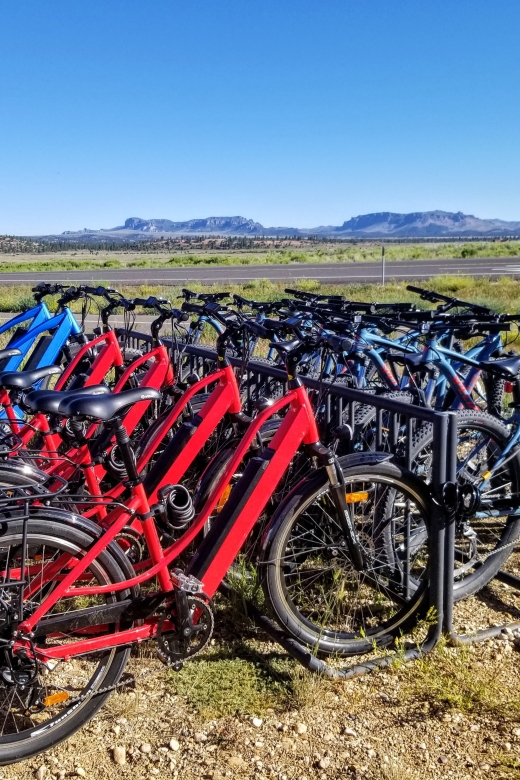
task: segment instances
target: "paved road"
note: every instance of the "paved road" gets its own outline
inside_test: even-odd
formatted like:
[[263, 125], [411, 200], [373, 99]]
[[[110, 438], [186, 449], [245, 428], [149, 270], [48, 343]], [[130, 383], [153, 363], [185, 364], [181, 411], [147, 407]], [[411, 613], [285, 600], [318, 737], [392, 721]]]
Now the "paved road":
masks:
[[[104, 269], [93, 271], [61, 271], [42, 274], [36, 280], [57, 281], [74, 284], [100, 282], [116, 285], [166, 284], [175, 285], [194, 282], [226, 284], [233, 283], [239, 284], [256, 279], [265, 279], [290, 283], [303, 279], [314, 279], [328, 284], [379, 282], [381, 278], [381, 268], [379, 263], [366, 263], [304, 264], [297, 263], [286, 265], [267, 265], [204, 267], [198, 266], [157, 269]], [[418, 281], [439, 275], [450, 274], [481, 276], [498, 276], [507, 275], [520, 276], [520, 258], [468, 258], [464, 259], [453, 259], [386, 262], [386, 279]], [[35, 284], [35, 271], [30, 272], [0, 273], [0, 284]]]

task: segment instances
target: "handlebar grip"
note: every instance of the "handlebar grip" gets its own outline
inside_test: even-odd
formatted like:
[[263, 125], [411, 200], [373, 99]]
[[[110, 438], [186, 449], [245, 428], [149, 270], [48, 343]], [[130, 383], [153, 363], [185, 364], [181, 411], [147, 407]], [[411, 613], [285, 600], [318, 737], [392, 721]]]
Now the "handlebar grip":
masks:
[[308, 294], [304, 291], [300, 291], [290, 288], [284, 288], [284, 292], [295, 297], [306, 298]]
[[432, 291], [429, 291], [423, 288], [417, 287], [413, 285], [406, 285], [406, 290], [417, 294], [422, 295], [426, 293], [430, 293]]
[[178, 309], [174, 308], [171, 309], [171, 314], [172, 318], [173, 318], [180, 322], [184, 322], [188, 320], [189, 320], [189, 318], [188, 314]]
[[139, 298], [135, 298], [134, 297], [133, 302], [136, 306], [139, 305], [148, 308], [152, 308], [154, 305], [155, 301], [155, 297], [151, 297], [147, 299]]
[[335, 352], [340, 353], [347, 353], [351, 351], [354, 343], [352, 339], [334, 335], [329, 335], [326, 336], [325, 340], [328, 346], [332, 348]]
[[88, 285], [84, 287], [85, 292], [88, 294], [96, 295], [100, 296], [104, 296], [108, 291], [107, 289], [101, 286], [96, 287], [92, 287]]
[[249, 330], [257, 336], [261, 338], [270, 338], [271, 334], [266, 327], [262, 324], [256, 322], [252, 320], [253, 321], [247, 321], [243, 323], [245, 328]]
[[186, 302], [182, 303], [182, 311], [185, 312], [195, 313], [201, 315], [204, 313], [204, 307], [200, 305], [193, 304]]

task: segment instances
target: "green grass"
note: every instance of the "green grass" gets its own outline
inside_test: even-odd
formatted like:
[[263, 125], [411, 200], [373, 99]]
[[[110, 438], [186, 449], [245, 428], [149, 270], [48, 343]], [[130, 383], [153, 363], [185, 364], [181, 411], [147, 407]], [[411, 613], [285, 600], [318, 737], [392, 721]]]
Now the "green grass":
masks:
[[211, 651], [205, 653], [203, 657], [185, 665], [181, 672], [170, 672], [170, 686], [173, 693], [187, 698], [194, 707], [205, 717], [219, 717], [233, 715], [252, 715], [261, 716], [269, 709], [281, 710], [285, 708], [288, 698], [288, 691], [275, 674], [271, 673], [261, 661], [256, 661], [252, 658], [237, 657], [234, 652]]
[[402, 666], [398, 672], [401, 679], [401, 697], [427, 702], [432, 710], [454, 710], [467, 713], [492, 715], [501, 719], [517, 721], [520, 715], [520, 697], [516, 679], [511, 679], [510, 673], [502, 673], [497, 663], [485, 664], [466, 646], [448, 648], [443, 641], [433, 652], [419, 659], [412, 664]]
[[[488, 306], [499, 312], [520, 312], [520, 283], [511, 277], [491, 278], [492, 279], [454, 276], [439, 276], [419, 284], [441, 293]], [[313, 280], [299, 280], [295, 277], [291, 286], [304, 290], [326, 294], [341, 294], [350, 299], [369, 302], [413, 301], [423, 308], [429, 307], [418, 296], [406, 291], [406, 282], [391, 282], [383, 287], [373, 284], [335, 285], [326, 285]], [[196, 291], [220, 290], [224, 289], [231, 293], [238, 293], [257, 300], [276, 300], [286, 296], [284, 292], [285, 283], [276, 283], [266, 280], [254, 280], [243, 285], [204, 285], [193, 283], [189, 286]], [[0, 297], [0, 312], [16, 312], [23, 311], [33, 304], [30, 286], [3, 285]], [[180, 294], [181, 286], [161, 286], [144, 284], [139, 286], [120, 286], [120, 291], [128, 297], [146, 297], [150, 295], [160, 295], [178, 303], [177, 299]], [[51, 308], [57, 299], [46, 299]], [[80, 303], [73, 305], [74, 311], [80, 311]], [[104, 284], [101, 273], [99, 283]], [[94, 306], [91, 313], [95, 313]]]
[[[10, 255], [4, 255], [0, 272], [22, 271], [44, 273], [48, 271], [89, 270], [108, 268], [151, 268], [224, 265], [295, 264], [350, 262], [378, 262], [381, 257], [381, 242], [349, 244], [325, 243], [302, 248], [289, 246], [269, 249], [205, 252], [188, 254], [181, 252], [172, 255], [165, 252], [162, 257], [130, 257], [125, 253], [114, 252], [102, 257], [43, 256], [38, 260], [32, 255], [25, 255], [23, 259], [10, 259]], [[520, 257], [520, 241], [491, 242], [394, 244], [385, 244], [386, 259], [390, 261], [403, 260], [428, 260], [444, 258], [487, 257]]]

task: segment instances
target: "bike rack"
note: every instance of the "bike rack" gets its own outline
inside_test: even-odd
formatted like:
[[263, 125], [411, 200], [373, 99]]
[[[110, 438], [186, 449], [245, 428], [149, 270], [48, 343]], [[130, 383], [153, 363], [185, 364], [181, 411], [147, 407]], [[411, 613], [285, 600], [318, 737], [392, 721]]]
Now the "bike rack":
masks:
[[[430, 601], [429, 606], [436, 616], [436, 622], [431, 625], [424, 643], [410, 647], [404, 651], [404, 660], [414, 660], [433, 650], [443, 636], [451, 631], [453, 608], [453, 566], [454, 520], [444, 508], [442, 490], [445, 483], [456, 481], [456, 455], [457, 437], [456, 414], [452, 412], [438, 412], [382, 396], [374, 395], [333, 383], [302, 376], [301, 381], [311, 390], [326, 393], [326, 417], [340, 422], [346, 403], [349, 410], [349, 420], [354, 420], [355, 404], [372, 405], [378, 412], [378, 446], [381, 442], [382, 416], [384, 412], [391, 413], [390, 439], [396, 443], [398, 427], [403, 427], [403, 417], [406, 421], [407, 459], [409, 463], [411, 447], [411, 435], [417, 421], [431, 424], [433, 429], [433, 470], [431, 488], [433, 502], [430, 535]], [[249, 617], [290, 655], [307, 669], [331, 677], [349, 678], [359, 676], [376, 669], [390, 666], [395, 660], [394, 656], [386, 655], [343, 669], [337, 669], [317, 657], [256, 608], [254, 604], [246, 602]], [[184, 350], [190, 361], [190, 370], [205, 368], [216, 360], [216, 353], [208, 348], [189, 345]], [[286, 383], [286, 372], [268, 364], [251, 360], [247, 364], [248, 377], [265, 376]], [[224, 582], [219, 590], [226, 596], [233, 596], [233, 589]], [[230, 356], [229, 361], [237, 368], [244, 367], [241, 359]], [[252, 384], [249, 380], [246, 384], [248, 396]]]
[[[444, 636], [455, 645], [487, 640], [502, 633], [505, 628], [520, 628], [520, 623], [511, 623], [480, 630], [472, 635], [459, 635], [453, 630], [455, 537], [456, 514], [447, 510], [443, 500], [443, 486], [449, 482], [456, 483], [457, 463], [457, 425], [455, 412], [439, 412], [350, 388], [335, 383], [301, 376], [302, 383], [312, 390], [325, 394], [325, 420], [330, 423], [334, 418], [340, 424], [347, 403], [350, 420], [354, 420], [355, 404], [371, 405], [377, 410], [377, 448], [381, 443], [383, 412], [391, 413], [389, 438], [392, 443], [397, 443], [397, 430], [406, 420], [406, 463], [410, 463], [411, 445], [411, 434], [416, 421], [432, 424], [434, 454], [431, 485], [432, 505], [429, 558], [430, 562], [429, 605], [437, 620], [430, 625], [425, 642], [408, 647], [402, 656], [403, 660], [415, 660], [432, 651]], [[260, 611], [250, 602], [246, 602], [248, 616], [292, 657], [310, 671], [337, 678], [353, 678], [393, 664], [396, 657], [388, 654], [342, 669], [335, 668], [318, 658]], [[285, 389], [287, 380], [285, 371], [267, 363], [251, 360], [246, 363], [240, 358], [228, 356], [232, 365], [247, 372], [246, 403], [254, 404], [251, 389], [263, 377], [277, 380]], [[190, 371], [202, 370], [206, 372], [216, 361], [216, 352], [210, 348], [196, 345], [184, 345], [184, 351]], [[501, 570], [495, 578], [520, 591], [520, 578]], [[233, 589], [223, 582], [219, 590], [228, 597], [233, 596]], [[133, 334], [142, 346], [152, 340], [145, 334]]]

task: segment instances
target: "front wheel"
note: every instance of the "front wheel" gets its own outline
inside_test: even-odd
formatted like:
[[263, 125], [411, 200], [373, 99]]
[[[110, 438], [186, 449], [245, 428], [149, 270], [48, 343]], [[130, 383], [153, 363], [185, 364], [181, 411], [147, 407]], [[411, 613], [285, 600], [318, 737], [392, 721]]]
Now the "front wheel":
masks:
[[427, 580], [430, 516], [430, 502], [423, 484], [413, 475], [396, 465], [386, 462], [371, 466], [348, 466], [349, 457], [339, 460], [344, 473], [347, 501], [355, 528], [366, 558], [365, 570], [358, 572], [351, 560], [345, 538], [337, 518], [327, 478], [321, 473], [300, 483], [286, 498], [274, 516], [263, 550], [264, 582], [266, 598], [280, 625], [299, 641], [315, 651], [351, 655], [369, 652], [376, 646], [388, 646], [402, 633], [414, 628], [427, 607]]

